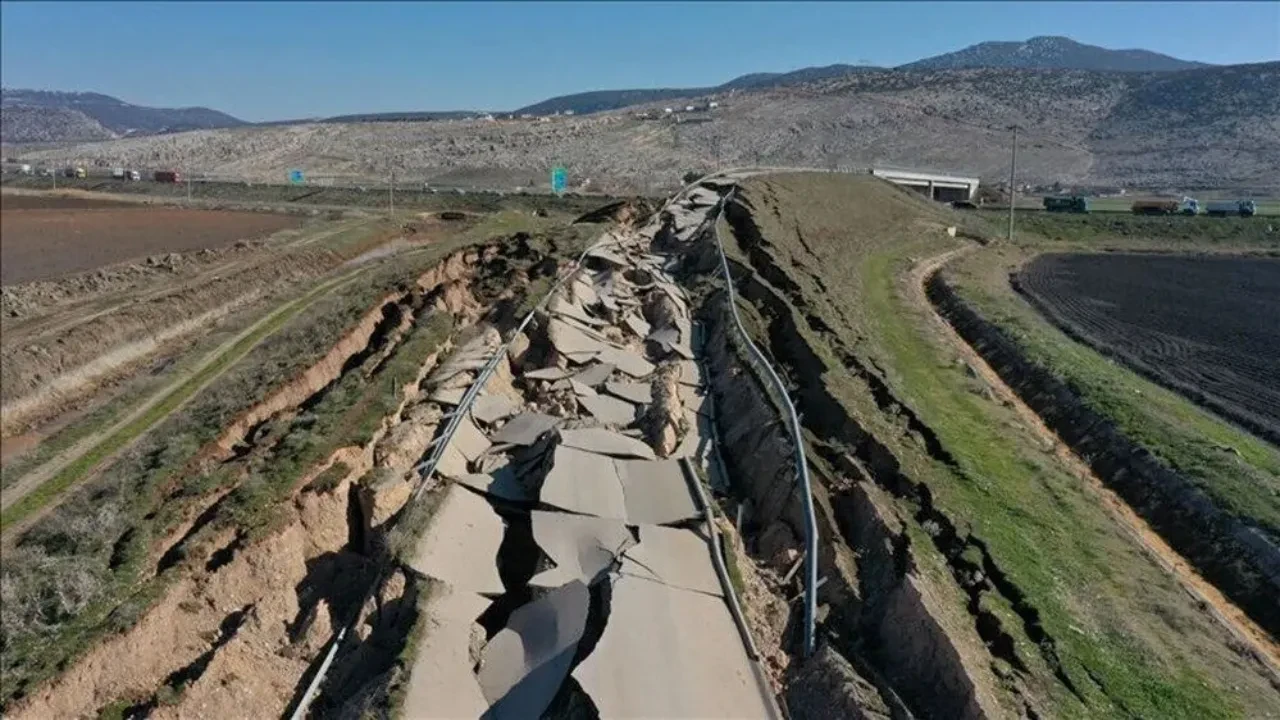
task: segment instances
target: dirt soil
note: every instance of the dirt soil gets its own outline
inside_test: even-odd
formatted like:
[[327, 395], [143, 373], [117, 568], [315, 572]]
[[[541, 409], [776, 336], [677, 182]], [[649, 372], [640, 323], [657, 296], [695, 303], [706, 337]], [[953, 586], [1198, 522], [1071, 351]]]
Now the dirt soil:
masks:
[[1280, 260], [1261, 258], [1095, 254], [1045, 254], [1031, 261], [1017, 277], [1018, 285], [1053, 322], [1102, 353], [1120, 359], [1150, 378], [1179, 392], [1276, 443], [1280, 443], [1280, 389], [1275, 380], [1280, 374], [1280, 333], [1276, 333], [1276, 318], [1280, 316]]
[[258, 237], [301, 224], [302, 220], [293, 216], [245, 212], [228, 212], [152, 207], [109, 202], [102, 204], [86, 198], [39, 198], [7, 196], [0, 217], [0, 234], [5, 238], [0, 247], [0, 284], [5, 286], [55, 277], [146, 256], [227, 246], [239, 240]]

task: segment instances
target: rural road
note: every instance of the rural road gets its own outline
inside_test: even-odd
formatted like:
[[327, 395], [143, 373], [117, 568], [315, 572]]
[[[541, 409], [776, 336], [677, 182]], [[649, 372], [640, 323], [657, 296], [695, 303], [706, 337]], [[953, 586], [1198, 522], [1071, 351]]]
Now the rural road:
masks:
[[1210, 583], [1203, 579], [1185, 559], [1175, 551], [1122, 499], [1105, 485], [1092, 468], [1049, 428], [1032, 408], [1026, 404], [973, 347], [967, 343], [939, 313], [927, 296], [925, 286], [928, 279], [950, 262], [968, 253], [982, 251], [978, 245], [966, 245], [919, 261], [911, 270], [908, 279], [912, 302], [928, 310], [942, 340], [958, 353], [986, 384], [1002, 403], [1013, 409], [1026, 426], [1042, 441], [1053, 447], [1055, 456], [1098, 497], [1122, 529], [1140, 545], [1149, 557], [1171, 575], [1188, 594], [1195, 599], [1238, 641], [1252, 650], [1254, 655], [1266, 666], [1276, 682], [1280, 682], [1280, 645]]

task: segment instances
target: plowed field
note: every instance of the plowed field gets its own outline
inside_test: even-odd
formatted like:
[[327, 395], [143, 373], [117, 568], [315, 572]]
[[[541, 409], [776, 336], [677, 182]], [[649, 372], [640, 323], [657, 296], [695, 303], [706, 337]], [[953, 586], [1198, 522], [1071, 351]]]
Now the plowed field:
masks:
[[300, 217], [262, 213], [181, 209], [79, 199], [6, 197], [0, 215], [0, 285], [9, 285], [50, 278], [160, 253], [181, 252], [224, 246], [241, 239], [257, 237], [301, 224]]
[[1019, 285], [1038, 308], [1063, 329], [1094, 347], [1274, 442], [1280, 442], [1280, 332], [1280, 260], [1259, 258], [1128, 255], [1086, 255], [1046, 254], [1030, 262], [1019, 275]]

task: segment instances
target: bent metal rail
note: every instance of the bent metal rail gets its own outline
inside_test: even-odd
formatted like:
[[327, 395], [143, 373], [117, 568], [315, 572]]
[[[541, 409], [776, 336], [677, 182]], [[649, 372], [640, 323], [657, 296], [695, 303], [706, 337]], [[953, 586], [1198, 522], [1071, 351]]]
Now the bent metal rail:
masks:
[[719, 232], [719, 222], [725, 207], [736, 191], [736, 186], [720, 200], [714, 218], [713, 235], [719, 256], [726, 287], [726, 296], [734, 328], [747, 351], [746, 359], [761, 381], [766, 392], [783, 414], [794, 444], [797, 477], [802, 486], [801, 496], [805, 526], [805, 589], [804, 593], [805, 611], [803, 655], [807, 657], [813, 653], [815, 638], [817, 580], [817, 530], [810, 479], [798, 417], [785, 385], [758, 347], [751, 339], [741, 321], [737, 308], [734, 284]]

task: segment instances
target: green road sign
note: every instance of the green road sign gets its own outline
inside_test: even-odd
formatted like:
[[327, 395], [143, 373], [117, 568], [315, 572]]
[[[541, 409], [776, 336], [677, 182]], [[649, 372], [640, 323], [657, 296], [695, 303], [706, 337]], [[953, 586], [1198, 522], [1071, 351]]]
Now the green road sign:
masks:
[[551, 174], [551, 184], [553, 192], [559, 195], [564, 193], [567, 186], [567, 173], [564, 167], [558, 166], [552, 169]]

